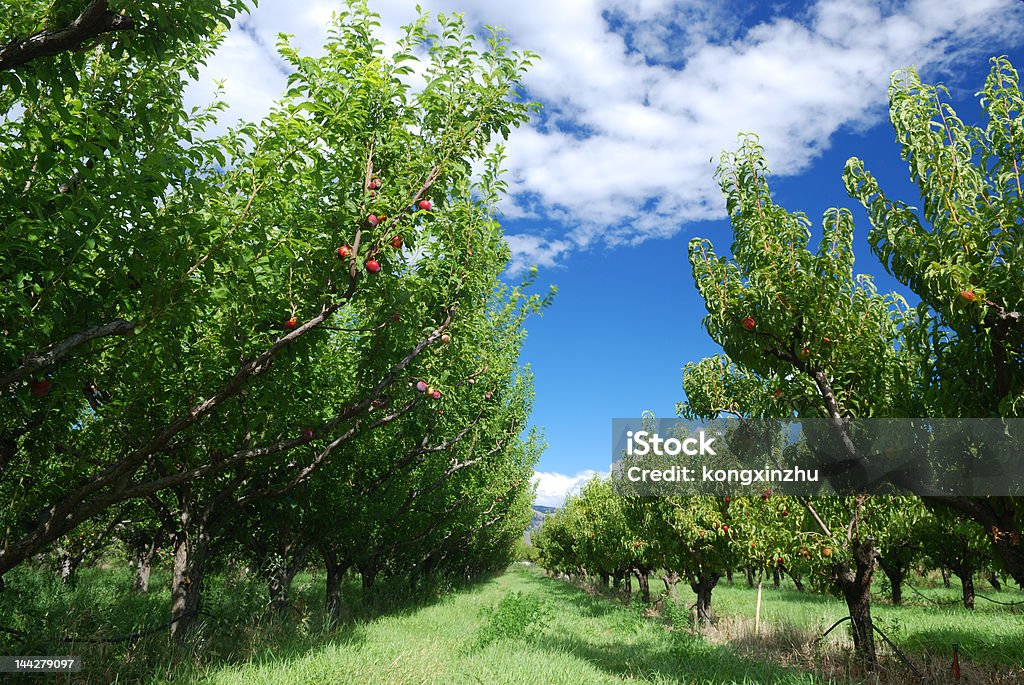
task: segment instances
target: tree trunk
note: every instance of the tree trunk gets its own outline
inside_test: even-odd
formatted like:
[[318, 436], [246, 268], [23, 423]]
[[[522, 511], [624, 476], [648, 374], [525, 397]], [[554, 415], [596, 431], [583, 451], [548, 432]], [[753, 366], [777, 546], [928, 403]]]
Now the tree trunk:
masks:
[[731, 585], [733, 582], [733, 568], [732, 570], [731, 568], [727, 570], [726, 575], [727, 582]]
[[995, 572], [990, 572], [988, 575], [988, 580], [995, 591], [1001, 591], [1002, 585], [1000, 581]]
[[946, 567], [941, 568], [941, 572], [944, 588], [950, 588], [950, 572]]
[[973, 573], [971, 569], [965, 569], [959, 572], [955, 568], [953, 573], [956, 573], [962, 584], [962, 588], [963, 604], [966, 610], [974, 610], [975, 606], [975, 591], [973, 577]]
[[663, 583], [665, 584], [666, 590], [670, 599], [675, 600], [676, 596], [676, 587], [681, 578], [677, 572], [673, 571], [666, 575], [662, 576]]
[[271, 613], [281, 614], [287, 611], [290, 603], [290, 589], [294, 578], [304, 565], [307, 554], [312, 547], [311, 542], [297, 547], [286, 531], [278, 531], [278, 562], [269, 569], [269, 574], [267, 579]]
[[835, 566], [835, 575], [836, 581], [846, 601], [852, 624], [855, 649], [865, 667], [870, 671], [874, 670], [877, 664], [872, 621], [870, 609], [870, 592], [877, 554], [873, 539], [862, 541], [854, 539], [851, 543], [855, 565], [852, 570], [846, 563]]
[[772, 569], [773, 577], [773, 585], [775, 589], [780, 589], [780, 572], [777, 566]]
[[279, 564], [270, 571], [267, 581], [268, 585], [269, 605], [270, 612], [274, 614], [282, 614], [286, 612], [289, 605], [291, 577], [285, 564]]
[[341, 593], [343, 577], [349, 566], [348, 562], [342, 562], [332, 550], [321, 548], [321, 552], [326, 568], [326, 605], [332, 624], [337, 625], [343, 620], [343, 607]]
[[891, 588], [891, 601], [894, 606], [900, 606], [902, 603], [902, 586], [906, 573], [906, 568], [897, 563], [887, 562], [884, 556], [879, 559], [879, 564], [889, 581]]
[[692, 579], [690, 584], [692, 589], [697, 594], [696, 609], [696, 617], [698, 625], [704, 626], [711, 622], [712, 618], [711, 605], [712, 591], [722, 576], [720, 573], [714, 573], [704, 576], [698, 576]]
[[749, 565], [745, 567], [746, 580], [748, 588], [754, 588], [754, 577], [753, 568]]
[[805, 587], [802, 582], [802, 576], [787, 569], [786, 568], [786, 572], [789, 576], [793, 582], [798, 592], [805, 592]]
[[149, 582], [151, 573], [152, 561], [155, 556], [157, 548], [156, 538], [154, 537], [150, 544], [143, 550], [141, 550], [137, 553], [134, 565], [135, 569], [135, 574], [133, 586], [133, 591], [140, 594], [144, 594], [148, 592]]
[[368, 563], [357, 565], [361, 576], [361, 581], [364, 601], [369, 599], [371, 591], [375, 584], [375, 581], [378, 570], [376, 566]]
[[76, 583], [76, 579], [77, 565], [75, 561], [74, 555], [68, 552], [61, 552], [60, 557], [60, 570], [59, 572], [61, 583], [68, 587], [74, 587]]
[[607, 589], [609, 586], [610, 577], [608, 573], [601, 572], [600, 575], [600, 579], [601, 587]]
[[203, 528], [190, 535], [186, 532], [177, 534], [174, 544], [174, 560], [172, 576], [171, 635], [176, 642], [183, 642], [190, 631], [201, 608], [202, 587], [209, 548], [209, 536]]
[[649, 581], [649, 571], [641, 570], [636, 573], [642, 596], [642, 601], [646, 604], [650, 604], [651, 600]]

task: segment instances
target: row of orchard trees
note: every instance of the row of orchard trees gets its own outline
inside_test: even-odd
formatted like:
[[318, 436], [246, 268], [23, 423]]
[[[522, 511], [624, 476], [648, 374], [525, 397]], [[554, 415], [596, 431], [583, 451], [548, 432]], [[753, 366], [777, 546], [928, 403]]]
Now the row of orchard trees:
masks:
[[[947, 569], [962, 581], [964, 607], [974, 609], [974, 579], [980, 576], [998, 583], [995, 560], [980, 528], [948, 511], [930, 512], [918, 497], [832, 497], [798, 498], [765, 491], [758, 497], [671, 496], [648, 498], [616, 494], [611, 479], [595, 477], [544, 522], [534, 539], [540, 563], [551, 572], [592, 579], [605, 586], [636, 578], [644, 602], [651, 602], [650, 580], [659, 576], [669, 596], [675, 598], [679, 581], [687, 582], [696, 596], [695, 615], [700, 624], [712, 619], [712, 592], [721, 579], [742, 568], [750, 579], [770, 572], [776, 579], [787, 573], [802, 592], [805, 580], [819, 591], [838, 590], [839, 575], [853, 568], [849, 543], [855, 534], [875, 539], [878, 563], [888, 579], [891, 601], [900, 605], [904, 586], [914, 570]], [[825, 534], [814, 516], [851, 521], [854, 528]]]
[[[863, 204], [870, 220], [869, 243], [885, 269], [921, 300], [914, 308], [898, 295], [878, 293], [870, 278], [854, 273], [853, 216], [847, 209], [829, 209], [823, 217], [820, 242], [813, 248], [808, 217], [775, 204], [769, 191], [767, 162], [755, 137], [746, 135], [737, 151], [723, 156], [717, 173], [734, 233], [729, 256], [717, 256], [709, 240], [695, 239], [690, 244], [690, 261], [698, 292], [707, 304], [705, 328], [725, 353], [686, 365], [682, 381], [686, 397], [677, 410], [687, 419], [782, 417], [826, 417], [840, 433], [848, 417], [1019, 417], [1024, 409], [1024, 178], [1024, 105], [1017, 73], [1005, 58], [996, 58], [980, 94], [985, 120], [980, 126], [965, 124], [944, 100], [944, 89], [922, 83], [912, 68], [895, 73], [890, 84], [890, 118], [912, 178], [922, 193], [920, 210], [888, 198], [859, 159], [849, 159], [843, 177], [849, 195]], [[837, 499], [786, 506], [813, 521], [813, 533], [832, 550], [825, 567], [850, 608], [857, 648], [869, 666], [875, 661], [869, 590], [887, 527], [864, 524], [887, 519], [867, 513], [890, 506], [871, 499]], [[925, 506], [958, 523], [950, 529], [985, 538], [1000, 568], [1024, 584], [1024, 497], [928, 497]], [[721, 502], [683, 505], [705, 511], [704, 531], [726, 512]]]
[[285, 607], [293, 574], [317, 556], [327, 568], [329, 606], [338, 613], [341, 576], [353, 568], [368, 587], [381, 577], [400, 577], [414, 584], [436, 576], [473, 574], [501, 565], [529, 520], [530, 476], [541, 446], [537, 437], [524, 432], [532, 400], [532, 379], [517, 363], [525, 319], [549, 300], [498, 280], [509, 256], [492, 208], [502, 191], [500, 147], [489, 142], [525, 121], [532, 106], [519, 99], [519, 82], [532, 56], [511, 52], [499, 34], [478, 42], [456, 17], [439, 16], [436, 30], [423, 16], [407, 28], [394, 53], [386, 56], [365, 3], [353, 1], [333, 22], [322, 57], [304, 57], [282, 40], [278, 50], [290, 69], [287, 90], [262, 121], [239, 124], [221, 136], [206, 133], [221, 106], [187, 110], [182, 91], [220, 41], [225, 24], [246, 8], [242, 0], [180, 2], [82, 0], [55, 4], [24, 0], [0, 28], [0, 360], [0, 580], [25, 563], [53, 557], [67, 578], [106, 541], [116, 539], [134, 558], [141, 590], [161, 549], [173, 559], [172, 630], [183, 636], [200, 607], [204, 574], [228, 558], [264, 572], [273, 606]]

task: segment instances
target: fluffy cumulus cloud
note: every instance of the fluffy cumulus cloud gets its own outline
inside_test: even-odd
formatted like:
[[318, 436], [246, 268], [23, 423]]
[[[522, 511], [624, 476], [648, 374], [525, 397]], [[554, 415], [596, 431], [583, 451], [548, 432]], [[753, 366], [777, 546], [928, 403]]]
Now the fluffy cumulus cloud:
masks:
[[[510, 220], [525, 216], [546, 227], [543, 233], [513, 235], [508, 239], [514, 255], [512, 269], [553, 264], [567, 253], [594, 244], [627, 244], [680, 232], [687, 223], [723, 215], [721, 197], [712, 177], [713, 160], [724, 149], [734, 148], [739, 131], [757, 131], [776, 174], [796, 174], [807, 168], [837, 130], [865, 128], [883, 119], [888, 78], [893, 69], [912, 64], [932, 77], [950, 77], [964, 56], [1012, 47], [1024, 32], [1024, 5], [1016, 0], [879, 0], [826, 0], [772, 3], [773, 15], [760, 3], [720, 2], [713, 0], [523, 0], [513, 3], [484, 0], [422, 0], [425, 10], [464, 13], [472, 26], [497, 25], [506, 29], [516, 48], [536, 51], [542, 58], [527, 76], [526, 87], [545, 109], [528, 127], [514, 133], [507, 148], [511, 194], [505, 209]], [[318, 52], [334, 2], [306, 2], [300, 11], [282, 0], [266, 0], [231, 33], [192, 94], [198, 101], [207, 96], [211, 78], [224, 78], [233, 116], [257, 116], [282, 88], [285, 76], [272, 48], [277, 31], [291, 32], [304, 52]], [[392, 42], [412, 16], [409, 3], [386, 0], [370, 4], [382, 17], [382, 39]]]
[[597, 475], [607, 477], [609, 473], [600, 473], [594, 470], [585, 470], [573, 475], [569, 475], [552, 472], [535, 472], [533, 479], [537, 487], [534, 503], [541, 506], [561, 507], [564, 503], [567, 496], [573, 494], [577, 494], [585, 483]]

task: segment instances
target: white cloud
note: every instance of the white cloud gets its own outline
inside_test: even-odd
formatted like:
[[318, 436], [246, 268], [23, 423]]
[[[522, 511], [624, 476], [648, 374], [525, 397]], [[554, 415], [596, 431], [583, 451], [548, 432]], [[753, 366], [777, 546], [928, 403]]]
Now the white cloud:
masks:
[[541, 506], [562, 507], [567, 496], [571, 494], [577, 494], [585, 483], [598, 475], [606, 478], [610, 473], [591, 470], [585, 470], [573, 475], [569, 475], [553, 472], [535, 472], [533, 480], [537, 485], [537, 492], [534, 503]]
[[512, 253], [512, 259], [508, 268], [510, 273], [518, 273], [534, 265], [545, 267], [552, 267], [557, 265], [559, 257], [572, 248], [572, 243], [565, 240], [558, 240], [548, 241], [535, 235], [519, 234], [517, 235], [506, 235], [505, 239]]
[[[723, 149], [734, 149], [739, 131], [757, 131], [776, 174], [799, 174], [828, 146], [830, 137], [843, 127], [861, 129], [883, 120], [889, 73], [912, 63], [930, 80], [953, 77], [955, 65], [967, 55], [996, 53], [1016, 44], [1024, 32], [1024, 5], [1014, 0], [978, 0], [956, 4], [945, 0], [906, 0], [876, 4], [859, 0], [820, 0], [795, 16], [771, 18], [751, 25], [752, 4], [706, 0], [520, 0], [514, 4], [482, 0], [424, 0], [423, 7], [434, 12], [464, 11], [472, 27], [490, 24], [506, 27], [516, 49], [532, 49], [542, 56], [525, 81], [532, 96], [543, 102], [544, 112], [533, 124], [514, 133], [507, 147], [511, 196], [502, 208], [507, 218], [535, 217], [551, 227], [541, 236], [510, 235], [515, 270], [535, 263], [552, 266], [569, 251], [595, 244], [625, 244], [678, 233], [687, 223], [725, 215], [720, 193], [712, 177], [713, 161]], [[249, 117], [259, 113], [280, 92], [283, 79], [272, 55], [262, 46], [274, 45], [277, 30], [296, 34], [295, 42], [305, 53], [316, 53], [326, 34], [325, 19], [336, 5], [325, 2], [310, 3], [302, 13], [280, 0], [263, 0], [246, 23], [249, 33], [235, 29], [203, 78], [227, 77], [229, 101]], [[390, 0], [370, 4], [382, 15], [382, 38], [390, 43], [413, 17], [409, 3]]]

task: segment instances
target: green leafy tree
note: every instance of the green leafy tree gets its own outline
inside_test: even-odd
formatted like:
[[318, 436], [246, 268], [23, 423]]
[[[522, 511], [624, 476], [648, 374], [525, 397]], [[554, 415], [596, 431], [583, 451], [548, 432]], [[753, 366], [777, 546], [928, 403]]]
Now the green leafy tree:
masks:
[[[922, 298], [916, 311], [898, 296], [878, 294], [869, 278], [853, 273], [852, 218], [846, 209], [827, 210], [817, 251], [809, 249], [809, 223], [803, 214], [787, 212], [772, 201], [766, 180], [767, 165], [755, 138], [747, 136], [738, 152], [724, 155], [718, 172], [735, 234], [729, 259], [717, 257], [708, 241], [693, 240], [689, 254], [697, 287], [707, 305], [706, 329], [727, 354], [688, 365], [684, 372], [684, 414], [713, 417], [725, 412], [744, 417], [825, 417], [841, 432], [846, 417], [955, 416], [1015, 416], [1020, 394], [1021, 356], [1019, 249], [1020, 187], [1019, 183], [1020, 97], [1016, 74], [1004, 59], [996, 59], [982, 95], [988, 123], [984, 128], [965, 126], [938, 97], [939, 90], [921, 84], [912, 70], [895, 73], [890, 90], [891, 118], [906, 159], [925, 199], [923, 216], [929, 227], [905, 204], [889, 201], [857, 159], [849, 161], [844, 177], [850, 194], [864, 203], [872, 220], [871, 243], [888, 270]], [[877, 506], [871, 499], [806, 501], [807, 511], [832, 550], [829, 575], [846, 598], [854, 623], [855, 645], [870, 666], [874, 661], [869, 589], [878, 549], [870, 521], [881, 522], [886, 516], [867, 514]], [[1006, 569], [1019, 579], [1024, 578], [1020, 541], [1020, 498], [930, 497], [929, 505], [953, 507], [981, 523]], [[836, 532], [847, 531], [845, 544]]]
[[[264, 120], [239, 125], [220, 138], [203, 138], [220, 105], [187, 112], [180, 101], [184, 80], [208, 55], [238, 4], [198, 3], [161, 7], [125, 1], [121, 29], [73, 35], [62, 52], [0, 53], [0, 76], [16, 86], [0, 91], [7, 118], [0, 127], [0, 209], [10, 219], [0, 231], [1, 312], [0, 391], [12, 399], [0, 409], [0, 492], [6, 500], [0, 574], [126, 505], [145, 524], [118, 533], [143, 564], [165, 536], [173, 553], [172, 634], [183, 639], [200, 608], [204, 575], [228, 561], [246, 560], [267, 576], [270, 607], [284, 611], [293, 575], [319, 551], [328, 569], [328, 603], [338, 603], [341, 573], [355, 565], [369, 588], [380, 574], [416, 583], [483, 573], [505, 564], [529, 519], [530, 475], [543, 444], [537, 433], [524, 435], [533, 395], [531, 375], [517, 365], [525, 319], [551, 301], [498, 280], [510, 257], [493, 209], [505, 186], [500, 175], [502, 147], [489, 144], [526, 120], [532, 105], [519, 99], [519, 81], [532, 56], [510, 52], [505, 39], [493, 31], [480, 47], [459, 17], [439, 16], [435, 32], [424, 15], [408, 27], [392, 56], [374, 36], [378, 21], [363, 3], [353, 2], [333, 23], [324, 55], [311, 59], [282, 42], [281, 55], [292, 68], [287, 91]], [[23, 12], [3, 28], [8, 47], [45, 43], [76, 15], [25, 2]], [[148, 42], [132, 32], [142, 27], [174, 36]], [[108, 11], [106, 2], [92, 2], [82, 12]], [[414, 74], [424, 74], [423, 88], [413, 89]]]

